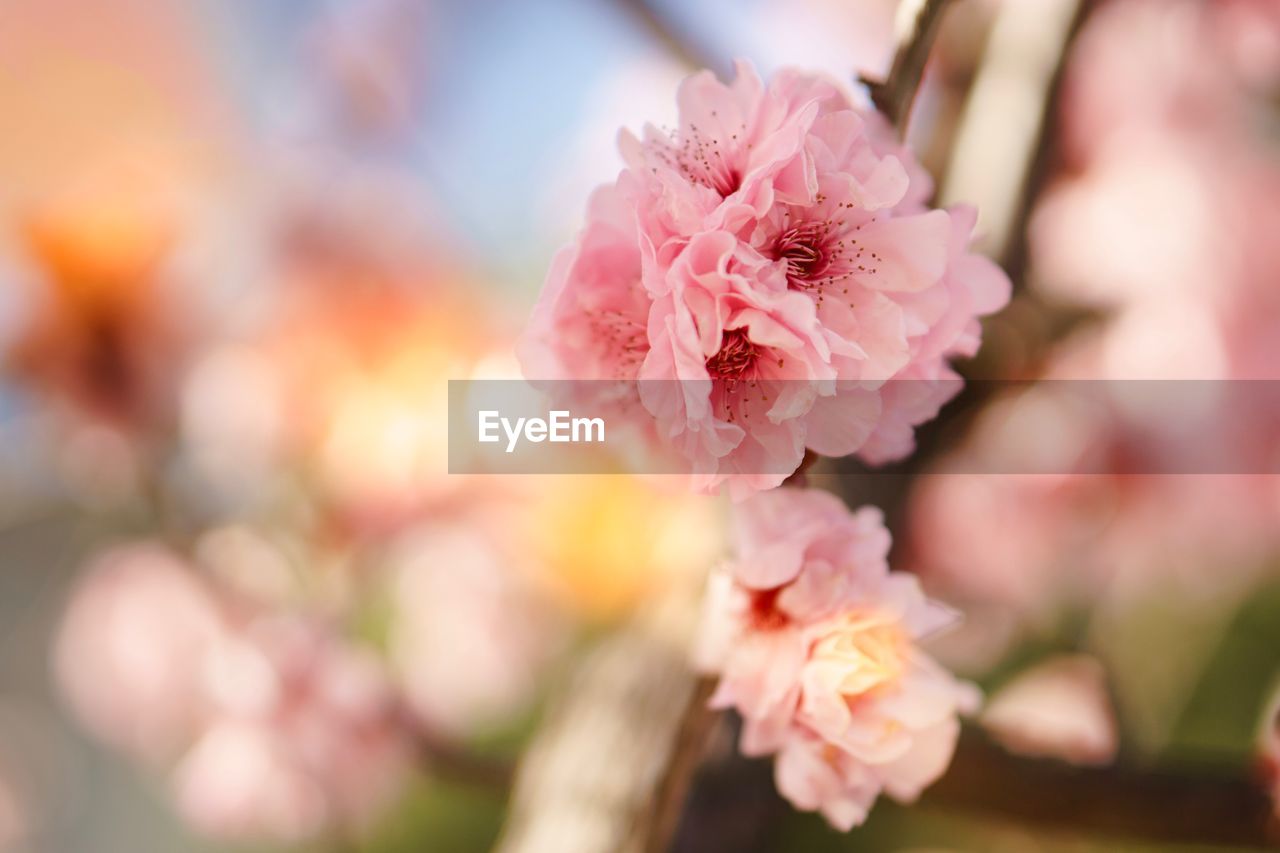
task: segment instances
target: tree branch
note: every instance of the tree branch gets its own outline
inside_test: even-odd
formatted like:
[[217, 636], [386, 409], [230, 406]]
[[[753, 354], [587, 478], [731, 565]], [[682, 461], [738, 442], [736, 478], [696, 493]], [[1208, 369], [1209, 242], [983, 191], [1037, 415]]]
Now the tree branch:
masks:
[[1061, 73], [1075, 36], [1092, 4], [1085, 0], [1042, 0], [1037, 4], [1007, 3], [998, 11], [953, 140], [951, 155], [940, 190], [940, 202], [945, 205], [962, 202], [978, 207], [984, 249], [1019, 282], [1023, 268], [1020, 248], [1025, 239], [1025, 224], [1043, 175], [1047, 153], [1052, 150], [1053, 113], [1057, 102]]
[[659, 784], [648, 813], [642, 817], [641, 826], [647, 826], [644, 848], [647, 853], [660, 853], [667, 850], [679, 824], [697, 770], [703, 757], [710, 734], [722, 716], [707, 706], [715, 688], [715, 679], [703, 677], [699, 680], [687, 703], [673, 747], [670, 763], [664, 776]]
[[502, 853], [597, 853], [604, 850], [625, 853], [665, 849], [668, 835], [678, 819], [692, 772], [700, 759], [712, 713], [706, 709], [706, 691], [688, 665], [688, 646], [697, 611], [697, 594], [683, 587], [648, 611], [642, 612], [625, 628], [601, 640], [576, 667], [526, 749], [516, 776], [507, 822], [497, 848]]
[[1226, 777], [1194, 767], [1194, 773], [1171, 769], [1139, 769], [1126, 767], [1080, 768], [1054, 761], [1016, 757], [989, 741], [982, 732], [966, 727], [948, 772], [923, 794], [920, 806], [990, 815], [1060, 831], [1155, 842], [1268, 848], [1280, 842], [1271, 802], [1262, 787], [1244, 778]]
[[899, 131], [900, 136], [905, 136], [912, 105], [919, 89], [924, 70], [940, 25], [943, 11], [950, 0], [904, 0], [899, 8], [895, 29], [896, 48], [889, 74], [883, 82], [867, 81], [873, 100], [878, 108]]
[[443, 779], [463, 785], [487, 790], [504, 791], [509, 787], [515, 774], [514, 762], [502, 758], [482, 755], [439, 738], [424, 733], [420, 727], [415, 727], [416, 745], [428, 771]]
[[721, 72], [720, 64], [705, 45], [689, 36], [683, 29], [671, 23], [650, 0], [616, 0], [617, 4], [676, 59], [691, 69], [709, 68]]

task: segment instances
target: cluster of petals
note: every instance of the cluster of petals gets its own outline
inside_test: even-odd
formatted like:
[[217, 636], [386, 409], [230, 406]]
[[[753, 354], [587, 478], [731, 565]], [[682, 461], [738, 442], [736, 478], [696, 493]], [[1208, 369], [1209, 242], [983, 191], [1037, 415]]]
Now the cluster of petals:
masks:
[[777, 789], [799, 809], [820, 811], [834, 826], [846, 830], [863, 821], [880, 793], [910, 803], [948, 767], [959, 731], [958, 714], [975, 712], [980, 700], [976, 688], [955, 678], [919, 648], [919, 641], [953, 624], [955, 613], [926, 598], [914, 576], [888, 570], [890, 538], [878, 509], [866, 508], [851, 513], [836, 497], [820, 491], [783, 488], [753, 497], [737, 508], [734, 559], [713, 577], [699, 656], [702, 667], [721, 676], [711, 705], [736, 710], [743, 719], [741, 749], [748, 755], [774, 754]]
[[680, 453], [705, 491], [727, 484], [736, 498], [778, 485], [799, 466], [806, 449], [831, 457], [859, 453], [872, 463], [900, 457], [911, 451], [913, 426], [931, 417], [960, 385], [947, 359], [972, 354], [980, 341], [978, 319], [1008, 301], [1009, 281], [993, 263], [968, 251], [975, 216], [972, 209], [930, 210], [931, 181], [878, 114], [827, 78], [784, 69], [767, 86], [745, 62], [730, 85], [703, 71], [685, 80], [678, 93], [679, 127], [668, 134], [649, 126], [641, 139], [625, 132], [619, 141], [627, 165], [613, 184], [596, 189], [578, 240], [557, 255], [519, 351], [526, 376], [534, 380], [561, 379], [634, 381], [656, 438]]
[[409, 777], [413, 754], [404, 717], [391, 683], [377, 659], [343, 640], [322, 621], [290, 612], [245, 612], [217, 593], [185, 560], [156, 544], [142, 543], [119, 547], [96, 558], [73, 597], [58, 638], [56, 658], [60, 686], [73, 711], [100, 737], [142, 759], [170, 770], [177, 808], [192, 826], [211, 836], [238, 841], [302, 842], [335, 830], [360, 831], [396, 799]]
[[531, 569], [496, 526], [508, 517], [495, 511], [494, 518], [456, 518], [448, 525], [424, 524], [391, 541], [387, 560], [390, 573], [387, 649], [391, 670], [413, 713], [434, 733], [460, 738], [491, 730], [524, 712], [536, 694], [539, 677], [560, 646], [561, 635], [546, 604], [528, 582]]
[[[920, 478], [912, 491], [912, 566], [966, 609], [988, 608], [993, 618], [971, 619], [972, 634], [993, 649], [1006, 647], [1026, 624], [1051, 624], [1068, 607], [1128, 607], [1173, 584], [1205, 608], [1233, 606], [1258, 580], [1278, 546], [1277, 491], [1268, 477], [1240, 474], [1267, 471], [1278, 446], [1273, 404], [1255, 390], [1234, 396], [1252, 380], [1280, 379], [1280, 301], [1277, 297], [1280, 172], [1272, 138], [1258, 129], [1255, 117], [1280, 80], [1280, 14], [1275, 3], [1120, 0], [1089, 16], [1066, 70], [1062, 116], [1064, 164], [1037, 203], [1028, 238], [1035, 283], [1049, 301], [1083, 306], [1102, 315], [1055, 344], [1037, 368], [1046, 382], [1009, 390], [984, 406], [965, 440], [935, 466], [948, 475]], [[1176, 422], [1155, 420], [1154, 387], [1182, 388], [1188, 399]], [[1158, 476], [1192, 459], [1208, 459], [1181, 476]], [[1070, 396], [1051, 392], [1072, 385], [1092, 390]]]

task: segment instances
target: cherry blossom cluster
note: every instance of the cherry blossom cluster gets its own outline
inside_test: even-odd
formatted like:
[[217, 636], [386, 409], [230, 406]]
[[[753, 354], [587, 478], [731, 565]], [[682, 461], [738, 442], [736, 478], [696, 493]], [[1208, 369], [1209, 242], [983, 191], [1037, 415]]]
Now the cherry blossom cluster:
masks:
[[930, 418], [960, 385], [947, 359], [974, 353], [979, 343], [978, 317], [1001, 308], [1009, 296], [1009, 280], [995, 264], [968, 251], [975, 218], [972, 209], [930, 210], [931, 181], [881, 116], [830, 79], [786, 69], [766, 86], [749, 64], [739, 63], [734, 81], [725, 85], [707, 71], [690, 76], [678, 90], [679, 126], [669, 133], [648, 126], [642, 138], [624, 132], [619, 143], [627, 165], [614, 183], [595, 190], [581, 234], [555, 258], [519, 353], [527, 378], [638, 381], [637, 396], [656, 439], [686, 459], [700, 489], [714, 492], [727, 484], [735, 498], [777, 486], [799, 467], [806, 450], [833, 457], [857, 453], [871, 462], [900, 458], [913, 448], [913, 427]]
[[364, 827], [394, 801], [411, 772], [413, 750], [393, 686], [378, 658], [337, 639], [320, 618], [302, 613], [243, 606], [203, 581], [182, 558], [159, 545], [139, 542], [97, 556], [73, 598], [59, 636], [56, 657], [60, 686], [76, 713], [98, 737], [169, 772], [175, 803], [186, 821], [204, 832], [234, 840], [304, 841], [335, 825], [349, 830]]
[[914, 576], [888, 570], [890, 536], [877, 509], [867, 507], [851, 513], [838, 498], [823, 491], [785, 488], [756, 496], [736, 508], [734, 539], [736, 555], [712, 578], [699, 653], [701, 665], [721, 677], [711, 705], [735, 710], [744, 718], [740, 749], [748, 755], [775, 755], [776, 787], [799, 809], [820, 811], [834, 826], [846, 830], [864, 821], [880, 792], [907, 803], [942, 774], [950, 762], [959, 730], [958, 713], [973, 713], [981, 700], [976, 688], [955, 678], [920, 649], [919, 642], [957, 621], [954, 612], [926, 598]]

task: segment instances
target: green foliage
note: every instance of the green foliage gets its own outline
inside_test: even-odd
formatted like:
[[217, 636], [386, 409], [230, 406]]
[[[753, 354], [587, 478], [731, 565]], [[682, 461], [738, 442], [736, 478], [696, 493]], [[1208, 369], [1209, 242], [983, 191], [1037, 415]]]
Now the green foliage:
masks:
[[1228, 759], [1246, 766], [1252, 761], [1259, 719], [1280, 676], [1280, 582], [1274, 582], [1252, 593], [1235, 615], [1221, 641], [1209, 659], [1193, 692], [1177, 723], [1170, 748], [1171, 757], [1193, 759], [1210, 756]]
[[464, 786], [431, 779], [424, 779], [416, 785], [397, 810], [370, 840], [359, 847], [360, 853], [423, 853], [427, 851], [447, 851], [451, 853], [481, 853], [492, 848], [500, 827], [504, 804], [502, 793], [471, 786]]

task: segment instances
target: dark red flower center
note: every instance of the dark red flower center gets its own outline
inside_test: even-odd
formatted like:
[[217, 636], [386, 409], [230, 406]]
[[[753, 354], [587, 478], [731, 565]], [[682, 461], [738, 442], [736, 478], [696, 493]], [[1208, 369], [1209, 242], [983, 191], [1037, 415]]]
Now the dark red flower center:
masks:
[[745, 329], [731, 329], [723, 333], [720, 350], [706, 361], [706, 368], [713, 378], [730, 379], [740, 379], [754, 366], [760, 350], [748, 337]]
[[778, 606], [778, 598], [783, 588], [779, 587], [765, 590], [753, 590], [750, 594], [750, 606], [748, 618], [752, 627], [757, 630], [775, 630], [783, 628], [789, 623], [789, 619]]
[[822, 223], [806, 223], [791, 227], [779, 234], [773, 246], [773, 258], [785, 262], [788, 281], [793, 288], [808, 290], [820, 284], [832, 261], [826, 248], [827, 230]]

